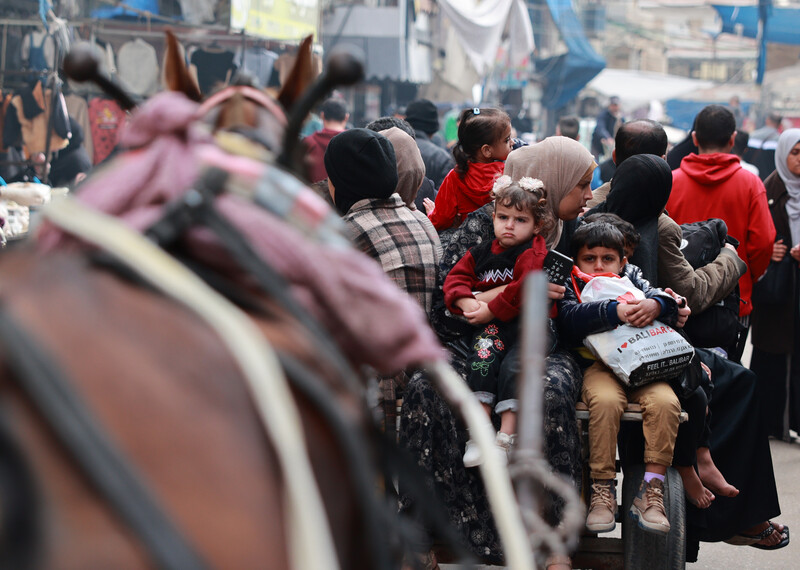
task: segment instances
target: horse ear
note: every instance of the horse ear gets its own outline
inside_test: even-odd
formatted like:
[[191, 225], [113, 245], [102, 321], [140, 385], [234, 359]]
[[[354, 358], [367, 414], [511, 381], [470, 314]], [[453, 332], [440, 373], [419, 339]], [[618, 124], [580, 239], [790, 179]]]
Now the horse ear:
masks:
[[294, 104], [314, 80], [316, 76], [312, 54], [312, 36], [308, 35], [301, 43], [293, 66], [288, 76], [277, 97], [278, 100], [287, 111], [291, 111]]
[[170, 30], [166, 30], [166, 50], [164, 66], [164, 76], [167, 87], [170, 90], [184, 93], [189, 99], [199, 102], [203, 99], [202, 94], [196, 81], [187, 68], [183, 54], [177, 38]]

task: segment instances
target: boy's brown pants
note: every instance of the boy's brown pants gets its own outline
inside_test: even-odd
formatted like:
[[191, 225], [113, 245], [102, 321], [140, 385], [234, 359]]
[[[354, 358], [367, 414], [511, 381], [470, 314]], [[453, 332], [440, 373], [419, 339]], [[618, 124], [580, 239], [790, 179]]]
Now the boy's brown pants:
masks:
[[596, 362], [584, 371], [582, 398], [589, 408], [589, 456], [590, 476], [594, 479], [614, 479], [616, 474], [615, 462], [617, 439], [622, 415], [629, 401], [637, 403], [642, 407], [643, 430], [645, 441], [644, 462], [667, 466], [671, 465], [681, 409], [678, 399], [672, 388], [665, 381], [654, 382], [628, 392], [611, 370], [601, 362]]

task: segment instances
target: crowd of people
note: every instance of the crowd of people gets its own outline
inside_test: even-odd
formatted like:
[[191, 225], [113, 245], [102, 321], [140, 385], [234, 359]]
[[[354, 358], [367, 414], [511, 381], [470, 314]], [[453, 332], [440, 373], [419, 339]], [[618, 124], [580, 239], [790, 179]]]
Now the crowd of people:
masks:
[[[617, 504], [614, 462], [621, 416], [628, 402], [641, 404], [643, 441], [626, 447], [622, 463], [643, 462], [646, 471], [629, 513], [643, 530], [664, 535], [671, 531], [664, 501], [664, 478], [671, 464], [683, 480], [687, 504], [687, 559], [696, 559], [700, 541], [722, 541], [773, 551], [789, 544], [789, 527], [774, 520], [780, 513], [768, 438], [800, 425], [798, 340], [797, 275], [800, 259], [800, 129], [789, 129], [778, 135], [774, 171], [764, 183], [732, 153], [737, 140], [737, 118], [728, 108], [713, 104], [699, 112], [690, 138], [696, 149], [670, 168], [666, 133], [660, 124], [651, 120], [619, 121], [613, 98], [603, 128], [591, 145], [598, 154], [611, 150], [612, 178], [591, 192], [597, 158], [578, 141], [576, 123], [570, 116], [559, 123], [558, 134], [530, 146], [514, 138], [510, 118], [500, 108], [464, 108], [457, 117], [457, 140], [451, 149], [435, 140], [440, 123], [435, 104], [424, 99], [408, 104], [406, 118], [384, 117], [363, 128], [343, 129], [348, 116], [342, 102], [323, 103], [324, 130], [305, 139], [311, 180], [342, 216], [355, 246], [378, 262], [397, 285], [418, 300], [458, 370], [497, 427], [496, 452], [503, 462], [514, 449], [518, 406], [515, 382], [521, 367], [517, 339], [523, 298], [521, 285], [528, 272], [544, 269], [549, 250], [571, 257], [574, 265], [564, 281], [551, 280], [542, 310], [549, 314], [546, 372], [542, 379], [544, 453], [553, 471], [581, 487], [581, 442], [575, 408], [581, 399], [590, 409], [588, 448], [590, 483], [586, 528], [597, 533], [614, 529]], [[393, 426], [397, 398], [402, 398], [398, 439], [420, 465], [468, 548], [485, 563], [502, 563], [502, 552], [477, 467], [484, 459], [467, 432], [421, 370], [405, 370], [390, 378], [379, 378], [388, 428]], [[623, 325], [635, 330], [674, 334], [689, 349], [674, 370], [635, 375], [622, 372], [595, 342]], [[712, 218], [724, 220], [716, 250], [699, 264], [684, 250], [683, 227]], [[556, 497], [546, 497], [545, 518], [558, 525], [564, 507]], [[751, 370], [741, 365], [743, 343], [752, 324], [754, 350]], [[418, 510], [399, 480], [400, 510], [413, 514]], [[433, 536], [419, 547], [433, 568]], [[569, 558], [551, 557], [547, 568], [571, 568]], [[721, 306], [738, 291], [738, 305], [723, 315]], [[783, 415], [786, 385], [792, 386], [788, 415]], [[603, 287], [626, 292], [603, 297]], [[679, 424], [680, 410], [688, 411], [689, 421]]]

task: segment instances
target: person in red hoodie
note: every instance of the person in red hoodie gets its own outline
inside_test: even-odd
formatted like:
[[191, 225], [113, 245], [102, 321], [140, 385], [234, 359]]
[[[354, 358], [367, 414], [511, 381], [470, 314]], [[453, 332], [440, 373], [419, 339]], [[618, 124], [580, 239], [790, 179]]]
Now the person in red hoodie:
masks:
[[305, 160], [310, 182], [314, 183], [323, 180], [328, 177], [324, 162], [324, 155], [330, 140], [335, 136], [345, 130], [349, 116], [346, 103], [341, 98], [333, 97], [323, 102], [320, 108], [320, 117], [324, 128], [304, 138], [302, 142], [306, 150]]
[[[666, 207], [670, 217], [679, 224], [705, 220], [714, 217], [723, 219], [728, 227], [728, 234], [739, 241], [738, 255], [746, 262], [749, 271], [739, 279], [741, 301], [740, 318], [745, 326], [749, 328], [749, 316], [752, 309], [751, 296], [753, 285], [766, 270], [771, 258], [776, 231], [770, 214], [764, 186], [759, 178], [741, 167], [738, 156], [730, 153], [735, 141], [735, 118], [727, 108], [719, 105], [708, 105], [698, 114], [692, 136], [699, 153], [691, 153], [683, 159], [679, 168], [673, 171], [672, 191]], [[728, 347], [728, 358], [738, 362], [741, 357], [747, 332], [745, 329], [736, 347]]]
[[458, 227], [468, 214], [483, 206], [492, 200], [492, 188], [495, 181], [503, 172], [504, 162], [512, 147], [510, 118], [504, 111], [494, 108], [475, 108], [464, 110], [459, 117], [458, 140], [453, 150], [456, 166], [444, 179], [434, 202], [428, 199], [424, 203], [428, 215], [436, 230], [441, 232], [450, 228]]

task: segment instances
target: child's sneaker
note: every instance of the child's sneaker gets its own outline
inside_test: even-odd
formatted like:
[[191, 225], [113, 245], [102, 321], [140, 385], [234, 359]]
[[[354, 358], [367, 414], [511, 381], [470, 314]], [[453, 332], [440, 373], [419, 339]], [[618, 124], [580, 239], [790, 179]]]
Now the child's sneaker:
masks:
[[657, 478], [653, 478], [648, 484], [643, 479], [639, 491], [633, 500], [630, 513], [633, 518], [638, 521], [638, 525], [645, 531], [662, 534], [667, 534], [671, 528], [665, 511], [664, 500], [664, 482]]
[[511, 451], [515, 444], [516, 438], [515, 434], [510, 435], [503, 432], [497, 432], [495, 444], [499, 454], [502, 463], [507, 465]]
[[[498, 453], [498, 457], [503, 464], [507, 464], [509, 454], [514, 445], [516, 439], [516, 435], [510, 435], [502, 432], [498, 432], [496, 436], [495, 447]], [[471, 439], [467, 441], [463, 461], [465, 467], [470, 468], [479, 466], [483, 462], [483, 458], [477, 444]]]
[[469, 439], [466, 444], [465, 452], [463, 458], [464, 465], [468, 468], [476, 467], [482, 463], [482, 458], [478, 444], [471, 439]]
[[616, 525], [615, 516], [617, 505], [613, 480], [595, 480], [592, 485], [591, 497], [589, 509], [586, 520], [586, 527], [589, 531], [597, 533], [613, 531]]

